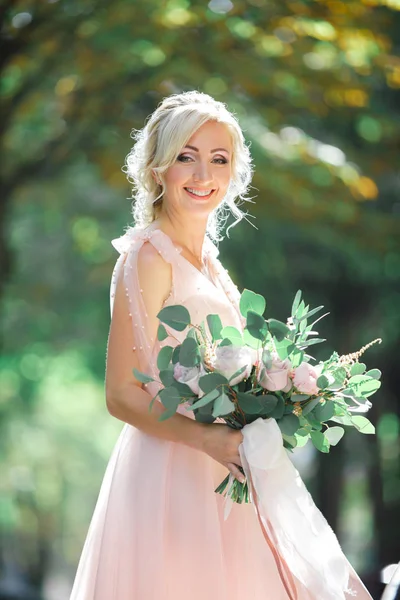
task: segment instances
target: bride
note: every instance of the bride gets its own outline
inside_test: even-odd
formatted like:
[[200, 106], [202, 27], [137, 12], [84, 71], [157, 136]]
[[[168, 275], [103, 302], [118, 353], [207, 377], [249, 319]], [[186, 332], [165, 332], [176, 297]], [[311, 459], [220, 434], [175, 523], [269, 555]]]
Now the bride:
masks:
[[[267, 541], [253, 504], [233, 505], [228, 519], [224, 520], [224, 498], [213, 491], [228, 472], [240, 479], [242, 433], [219, 423], [202, 423], [180, 407], [178, 413], [164, 421], [158, 420], [166, 410], [158, 400], [149, 412], [149, 404], [161, 385], [156, 382], [141, 384], [133, 375], [134, 367], [158, 379], [157, 355], [162, 346], [179, 344], [179, 336], [167, 328], [168, 338], [157, 340], [158, 312], [165, 306], [180, 304], [187, 306], [194, 323], [200, 324], [209, 313], [218, 313], [224, 325], [244, 326], [239, 309], [239, 291], [219, 260], [217, 243], [224, 218], [229, 211], [239, 220], [244, 216], [237, 203], [245, 198], [252, 174], [251, 156], [238, 122], [224, 104], [203, 93], [192, 91], [167, 97], [160, 103], [142, 130], [135, 132], [135, 143], [127, 160], [127, 171], [135, 189], [133, 209], [134, 225], [112, 242], [119, 254], [111, 281], [111, 320], [107, 352], [105, 392], [108, 412], [125, 424], [108, 463], [79, 563], [70, 600], [284, 600], [344, 600], [352, 596], [365, 600], [372, 598], [346, 558], [340, 555], [340, 562], [348, 571], [348, 586], [339, 595], [323, 582], [317, 589], [307, 584], [307, 575], [300, 579], [288, 566], [288, 555], [278, 543], [285, 531], [274, 530]], [[304, 539], [304, 566], [307, 562], [307, 545]]]

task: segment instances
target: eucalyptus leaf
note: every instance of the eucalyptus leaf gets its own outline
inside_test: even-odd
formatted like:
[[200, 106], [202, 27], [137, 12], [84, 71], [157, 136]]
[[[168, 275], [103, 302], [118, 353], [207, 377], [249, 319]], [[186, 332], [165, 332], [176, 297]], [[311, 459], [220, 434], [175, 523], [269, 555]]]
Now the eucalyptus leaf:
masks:
[[188, 337], [182, 342], [179, 354], [179, 362], [182, 366], [189, 367], [193, 367], [199, 364], [201, 359], [199, 349], [197, 342], [194, 338]]
[[300, 344], [302, 348], [304, 348], [309, 346], [314, 345], [318, 343], [321, 343], [326, 341], [326, 339], [322, 338], [314, 338], [309, 340], [303, 341]]
[[310, 325], [312, 329], [313, 327], [314, 329], [315, 324], [321, 320], [321, 319], [330, 314], [330, 312], [328, 312], [322, 315], [317, 319]]
[[304, 416], [311, 412], [320, 401], [320, 398], [318, 397], [311, 400], [303, 407], [302, 408], [302, 413]]
[[306, 445], [310, 437], [310, 436], [308, 433], [304, 435], [298, 435], [296, 432], [295, 436], [297, 443], [297, 447], [302, 447]]
[[216, 399], [214, 402], [214, 405], [212, 413], [213, 417], [218, 417], [230, 414], [232, 412], [235, 410], [235, 405], [226, 393], [222, 392]]
[[288, 447], [289, 445], [289, 449], [293, 448], [297, 446], [297, 439], [295, 435], [290, 436], [286, 434], [282, 433], [282, 437], [285, 443], [284, 444], [285, 447]]
[[262, 316], [266, 307], [266, 302], [264, 297], [248, 289], [244, 289], [240, 297], [239, 306], [242, 316], [246, 318], [247, 314], [250, 310]]
[[334, 402], [330, 400], [327, 400], [323, 403], [319, 403], [314, 409], [313, 413], [316, 418], [322, 422], [324, 422], [330, 419], [335, 415], [335, 409]]
[[216, 389], [212, 389], [212, 390], [193, 403], [193, 404], [188, 407], [187, 406], [187, 410], [194, 410], [194, 409], [202, 407], [217, 399], [220, 394], [220, 391]]
[[294, 314], [293, 316], [297, 321], [301, 318], [305, 310], [305, 305], [304, 300], [301, 300], [296, 310], [295, 316]]
[[271, 369], [273, 361], [271, 351], [266, 348], [264, 348], [262, 354], [262, 361], [266, 369]]
[[300, 321], [304, 319], [308, 319], [315, 314], [320, 311], [323, 307], [323, 305], [320, 306], [315, 308], [309, 311], [304, 313], [300, 318], [298, 316], [298, 320]]
[[313, 412], [311, 412], [304, 418], [306, 418], [310, 426], [311, 424], [312, 428], [318, 431], [321, 431], [322, 429], [322, 424], [313, 416]]
[[297, 367], [303, 362], [304, 358], [304, 351], [300, 350], [299, 348], [295, 348], [291, 353], [289, 357], [288, 357], [290, 360], [293, 368]]
[[357, 430], [364, 434], [374, 434], [375, 432], [375, 428], [373, 424], [365, 417], [358, 415], [351, 417], [351, 420]]
[[[279, 403], [284, 401], [273, 394], [261, 394], [259, 397], [262, 404], [262, 409], [261, 414], [266, 416], [273, 417], [273, 414]], [[280, 411], [280, 408], [278, 408], [278, 415]]]
[[159, 396], [163, 405], [164, 405], [166, 409], [170, 409], [176, 411], [177, 407], [181, 402], [181, 397], [178, 391], [173, 387], [168, 387], [163, 389], [159, 391]]
[[165, 327], [162, 323], [160, 323], [157, 330], [157, 339], [160, 341], [162, 341], [168, 337], [169, 335]]
[[301, 294], [302, 294], [301, 290], [298, 290], [296, 293], [294, 300], [292, 304], [291, 315], [294, 316], [300, 303], [301, 298]]
[[176, 346], [175, 347], [173, 351], [172, 358], [172, 360], [171, 358], [173, 364], [175, 364], [179, 362], [179, 355], [181, 346], [180, 344]]
[[264, 318], [258, 314], [251, 310], [247, 311], [246, 329], [250, 332], [251, 336], [262, 341], [264, 341], [268, 332], [267, 324]]
[[148, 409], [150, 413], [152, 409], [155, 401], [159, 394], [158, 395], [158, 391], [156, 394], [151, 400], [149, 404], [149, 405]]
[[275, 319], [271, 318], [267, 320], [268, 330], [277, 340], [279, 342], [284, 339], [284, 338], [290, 331], [289, 327], [284, 323]]
[[292, 394], [290, 398], [290, 401], [294, 403], [299, 402], [303, 402], [308, 399], [309, 399], [310, 396], [306, 394]]
[[330, 445], [335, 446], [340, 440], [343, 436], [345, 432], [345, 431], [342, 427], [336, 426], [332, 426], [334, 427], [329, 427], [324, 433], [325, 437], [329, 440]]
[[260, 414], [262, 411], [262, 405], [261, 396], [256, 396], [250, 393], [237, 392], [237, 396], [240, 407], [244, 413], [249, 415], [256, 414]]
[[300, 427], [299, 420], [297, 416], [293, 414], [289, 414], [282, 417], [278, 422], [280, 428], [282, 433], [286, 434], [288, 436], [293, 436], [297, 431]]
[[173, 329], [179, 331], [183, 331], [190, 323], [190, 314], [188, 310], [185, 306], [181, 305], [172, 305], [163, 308], [157, 315], [158, 319], [163, 323], [169, 326]]
[[247, 369], [247, 365], [244, 365], [234, 373], [233, 374], [229, 379], [229, 383], [234, 380], [234, 379], [240, 375]]
[[262, 346], [262, 341], [253, 337], [249, 331], [245, 328], [243, 332], [243, 342], [248, 346], [252, 348], [257, 350], [261, 348]]
[[170, 363], [174, 349], [173, 347], [169, 346], [164, 346], [159, 352], [157, 358], [157, 368], [160, 370], [166, 369]]
[[276, 341], [275, 346], [278, 354], [281, 360], [288, 358], [291, 353], [296, 349], [296, 347], [293, 342], [289, 339], [285, 338], [279, 341]]
[[173, 374], [173, 369], [169, 368], [168, 369], [164, 369], [160, 370], [159, 375], [161, 381], [164, 386], [165, 387], [172, 386], [175, 381]]
[[351, 376], [356, 375], [360, 375], [364, 373], [366, 369], [366, 365], [363, 363], [355, 362], [350, 368], [350, 372]]
[[339, 387], [338, 388], [342, 387], [345, 380], [346, 380], [347, 376], [346, 370], [342, 366], [337, 368], [331, 372], [333, 377], [334, 377], [334, 383], [329, 386], [331, 389], [333, 384], [335, 386]]
[[[219, 386], [220, 388], [224, 385], [228, 385], [228, 379], [221, 374], [216, 372], [212, 372], [205, 375], [199, 378], [199, 386], [206, 394], [212, 391]], [[220, 393], [220, 391], [217, 392]]]
[[325, 374], [318, 376], [316, 383], [318, 387], [318, 388], [323, 389], [329, 386], [329, 381]]
[[213, 343], [214, 342], [218, 340], [221, 339], [222, 335], [221, 334], [222, 328], [223, 328], [220, 316], [217, 314], [211, 314], [207, 315], [207, 322]]
[[187, 384], [179, 382], [174, 379], [173, 379], [172, 383], [169, 385], [171, 385], [176, 388], [179, 393], [180, 394], [182, 399], [187, 398], [185, 399], [190, 399], [191, 397], [196, 396], [196, 395]]
[[212, 414], [213, 406], [213, 402], [211, 402], [206, 405], [198, 408], [193, 411], [195, 418], [195, 420], [202, 423], [206, 423], [210, 424], [214, 422], [215, 418]]
[[330, 443], [326, 436], [321, 432], [317, 431], [312, 431], [310, 434], [311, 439], [315, 447], [320, 451], [324, 453], [329, 453]]
[[132, 369], [133, 373], [136, 379], [142, 383], [148, 383], [156, 380], [149, 376], [135, 368]]
[[380, 379], [382, 374], [380, 370], [376, 368], [374, 369], [372, 369], [366, 372], [365, 375], [371, 377], [375, 379]]
[[161, 422], [164, 421], [173, 416], [176, 412], [176, 410], [172, 408], [170, 408], [163, 412], [157, 420]]
[[347, 384], [348, 388], [351, 388], [356, 396], [363, 396], [367, 397], [371, 395], [377, 391], [381, 386], [381, 382], [377, 379], [363, 375], [359, 374], [351, 377]]
[[225, 326], [221, 331], [221, 335], [223, 339], [229, 339], [232, 343], [233, 344], [239, 346], [243, 345], [243, 341], [241, 332], [236, 328], [232, 326]]
[[281, 419], [283, 417], [285, 409], [285, 403], [282, 397], [276, 397], [277, 401], [276, 405], [272, 411], [270, 412], [269, 417], [274, 418], [277, 420]]
[[353, 422], [351, 417], [350, 416], [346, 414], [347, 415], [339, 416], [335, 416], [331, 417], [330, 421], [333, 421], [343, 425], [349, 426], [353, 426]]

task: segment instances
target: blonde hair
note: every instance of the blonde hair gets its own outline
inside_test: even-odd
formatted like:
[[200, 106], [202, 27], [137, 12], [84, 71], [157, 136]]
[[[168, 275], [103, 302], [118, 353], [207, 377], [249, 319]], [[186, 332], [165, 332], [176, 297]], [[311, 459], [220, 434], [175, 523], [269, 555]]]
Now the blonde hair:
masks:
[[[142, 130], [132, 130], [131, 136], [135, 141], [122, 169], [127, 175], [128, 180], [133, 184], [133, 195], [132, 212], [136, 228], [144, 228], [157, 218], [165, 189], [163, 174], [175, 162], [178, 155], [196, 130], [209, 120], [213, 120], [225, 124], [231, 134], [233, 146], [232, 161], [232, 177], [227, 191], [221, 203], [209, 216], [206, 233], [215, 241], [220, 241], [220, 232], [230, 212], [235, 216], [236, 220], [228, 229], [238, 223], [246, 214], [237, 205], [244, 201], [252, 201], [246, 196], [253, 174], [252, 158], [237, 119], [222, 102], [217, 101], [207, 94], [196, 91], [189, 91], [165, 97], [151, 116]], [[155, 181], [152, 172], [156, 173], [161, 183]]]

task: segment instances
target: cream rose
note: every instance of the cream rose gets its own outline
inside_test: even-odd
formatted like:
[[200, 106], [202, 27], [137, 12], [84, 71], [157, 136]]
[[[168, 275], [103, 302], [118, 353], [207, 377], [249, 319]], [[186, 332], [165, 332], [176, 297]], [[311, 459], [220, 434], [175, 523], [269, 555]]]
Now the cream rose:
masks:
[[186, 367], [177, 362], [174, 366], [174, 370], [173, 375], [177, 382], [183, 383], [189, 386], [193, 393], [200, 397], [205, 394], [204, 393], [199, 386], [199, 378], [206, 373], [202, 365], [193, 367]]
[[237, 371], [244, 366], [246, 367], [244, 371], [230, 382], [230, 385], [235, 385], [250, 375], [253, 366], [256, 362], [258, 357], [257, 351], [247, 346], [226, 345], [217, 347], [215, 353], [215, 360], [213, 365], [214, 369], [223, 375], [228, 379]]

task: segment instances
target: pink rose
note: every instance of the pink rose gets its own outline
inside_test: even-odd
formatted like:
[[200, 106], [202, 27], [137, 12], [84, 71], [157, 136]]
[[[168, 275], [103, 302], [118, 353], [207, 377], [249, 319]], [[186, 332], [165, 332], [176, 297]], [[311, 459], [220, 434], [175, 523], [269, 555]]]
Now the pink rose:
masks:
[[286, 392], [290, 391], [292, 384], [289, 374], [292, 367], [291, 361], [287, 358], [282, 361], [277, 354], [274, 354], [272, 358], [272, 363], [269, 369], [265, 369], [263, 378], [259, 382], [262, 387], [270, 391], [281, 391]]
[[189, 386], [193, 393], [200, 397], [205, 394], [204, 393], [199, 386], [199, 378], [206, 373], [202, 365], [193, 367], [186, 367], [177, 362], [174, 366], [174, 377], [178, 382], [183, 383]]
[[294, 369], [293, 382], [299, 392], [311, 395], [315, 395], [319, 392], [319, 388], [316, 383], [316, 382], [321, 373], [321, 366], [314, 367], [306, 362], [302, 362], [298, 367]]

